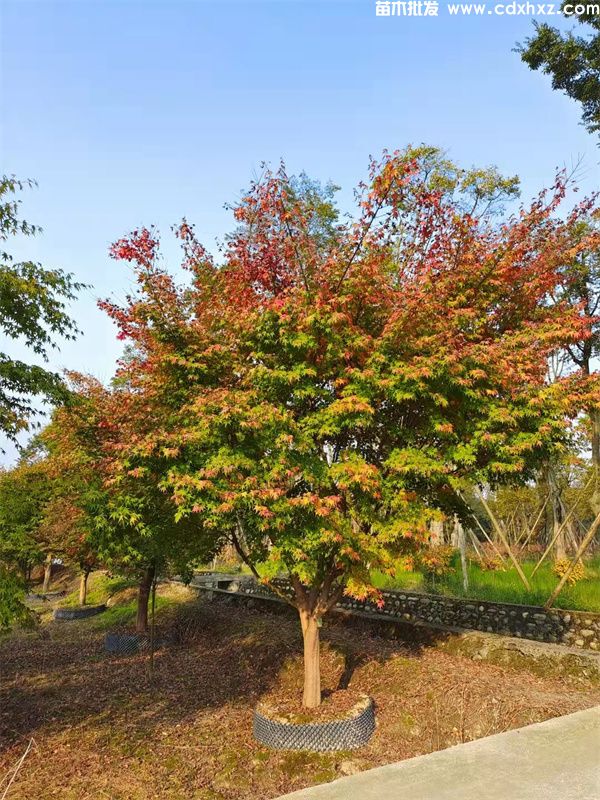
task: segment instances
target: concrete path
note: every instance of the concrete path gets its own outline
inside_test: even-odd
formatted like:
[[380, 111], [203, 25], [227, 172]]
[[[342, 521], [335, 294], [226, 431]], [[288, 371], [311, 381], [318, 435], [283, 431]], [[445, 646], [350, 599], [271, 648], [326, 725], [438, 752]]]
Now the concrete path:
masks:
[[600, 706], [587, 710], [453, 747], [337, 780], [330, 783], [285, 795], [286, 800], [399, 800], [526, 800], [600, 800]]

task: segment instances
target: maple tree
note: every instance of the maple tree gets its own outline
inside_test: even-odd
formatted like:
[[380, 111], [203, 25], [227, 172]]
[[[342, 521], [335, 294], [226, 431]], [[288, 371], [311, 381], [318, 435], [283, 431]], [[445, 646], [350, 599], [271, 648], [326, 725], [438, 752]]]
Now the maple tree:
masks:
[[47, 555], [44, 541], [40, 536], [40, 527], [48, 494], [45, 471], [41, 464], [22, 461], [10, 469], [0, 471], [0, 627], [7, 627], [16, 619], [26, 620], [27, 614], [23, 600], [32, 569], [42, 563]]
[[[121, 369], [121, 378], [154, 423], [126, 441], [118, 456], [122, 472], [145, 481], [152, 474], [175, 500], [175, 520], [194, 519], [204, 535], [231, 542], [256, 576], [298, 609], [304, 641], [305, 681], [303, 701], [308, 708], [320, 704], [319, 629], [321, 618], [345, 595], [382, 602], [369, 577], [372, 567], [390, 571], [400, 554], [418, 551], [428, 539], [428, 524], [442, 513], [466, 515], [459, 491], [465, 484], [525, 481], [568, 438], [567, 421], [591, 386], [586, 376], [570, 376], [550, 384], [545, 380], [547, 359], [557, 348], [590, 336], [589, 324], [569, 302], [549, 302], [550, 295], [567, 279], [560, 266], [590, 244], [590, 236], [573, 236], [578, 220], [593, 212], [594, 200], [584, 200], [562, 221], [555, 214], [566, 192], [562, 174], [552, 188], [510, 217], [495, 220], [492, 206], [517, 191], [514, 179], [505, 183], [495, 172], [456, 170], [434, 150], [410, 148], [371, 162], [368, 181], [358, 187], [358, 217], [340, 222], [331, 198], [302, 190], [283, 170], [263, 173], [234, 210], [237, 226], [225, 244], [223, 263], [215, 264], [186, 221], [177, 229], [191, 281], [179, 287], [161, 262], [157, 233], [141, 229], [113, 245], [112, 255], [134, 265], [139, 287], [124, 306], [103, 303], [136, 353]], [[286, 574], [291, 590], [277, 580]]]
[[[78, 564], [82, 573], [81, 599], [85, 593], [84, 579], [98, 562], [127, 577], [135, 577], [138, 583], [136, 629], [140, 634], [148, 629], [148, 603], [153, 582], [159, 577], [177, 572], [185, 574], [194, 560], [210, 558], [219, 544], [214, 538], [206, 539], [195, 519], [174, 520], [175, 508], [172, 497], [160, 490], [158, 478], [150, 471], [122, 469], [121, 451], [135, 442], [155, 424], [155, 418], [149, 411], [148, 398], [137, 394], [124, 384], [106, 387], [93, 378], [72, 373], [70, 377], [72, 392], [70, 402], [55, 411], [52, 423], [43, 434], [50, 451], [51, 470], [59, 486], [46, 510], [45, 524], [50, 531], [55, 523], [67, 559]], [[70, 515], [71, 524], [65, 537], [64, 514]]]
[[40, 525], [47, 547], [67, 565], [75, 568], [80, 574], [79, 604], [85, 605], [87, 598], [87, 586], [90, 573], [101, 565], [91, 537], [93, 522], [87, 513], [90, 499], [96, 497], [99, 491], [99, 474], [94, 471], [94, 461], [83, 458], [82, 448], [77, 439], [77, 429], [70, 427], [73, 411], [55, 410], [50, 422], [34, 440], [41, 455], [46, 476], [48, 497], [43, 509]]

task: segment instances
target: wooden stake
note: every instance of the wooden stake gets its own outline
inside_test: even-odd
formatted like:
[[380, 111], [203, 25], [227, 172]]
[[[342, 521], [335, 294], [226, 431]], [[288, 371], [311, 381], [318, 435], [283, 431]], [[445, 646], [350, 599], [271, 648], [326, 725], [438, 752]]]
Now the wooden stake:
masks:
[[[504, 564], [506, 560], [503, 555], [489, 536], [487, 532], [480, 522], [476, 515], [471, 511], [471, 515], [475, 521], [482, 532], [487, 542], [491, 545], [493, 549], [500, 559], [503, 564]], [[467, 508], [469, 507], [461, 493], [457, 492], [458, 495]]]
[[479, 549], [477, 539], [474, 533], [470, 528], [469, 532], [473, 546], [478, 557], [481, 558], [481, 553]]
[[510, 559], [526, 589], [530, 591], [531, 587], [527, 579], [507, 540], [503, 530], [481, 492], [478, 492], [479, 498], [488, 514], [497, 533], [507, 551]]
[[[569, 520], [571, 516], [573, 516], [575, 511], [583, 496], [582, 492], [572, 507], [566, 518], [563, 521], [553, 536], [552, 539], [538, 562], [532, 572], [531, 577], [533, 577], [554, 546], [556, 540]], [[585, 491], [590, 484], [592, 479], [590, 479], [584, 487], [583, 491]]]
[[600, 525], [600, 511], [596, 517], [590, 529], [582, 541], [574, 558], [565, 572], [560, 581], [544, 605], [546, 609], [550, 608], [560, 593], [573, 570], [575, 566], [579, 561], [592, 541]]
[[[548, 493], [541, 506], [540, 510], [532, 527], [530, 528], [523, 544], [523, 547], [526, 547], [535, 532], [536, 528], [540, 521], [543, 513], [545, 511], [546, 505], [551, 495]], [[521, 538], [520, 536], [516, 543], [519, 544]]]

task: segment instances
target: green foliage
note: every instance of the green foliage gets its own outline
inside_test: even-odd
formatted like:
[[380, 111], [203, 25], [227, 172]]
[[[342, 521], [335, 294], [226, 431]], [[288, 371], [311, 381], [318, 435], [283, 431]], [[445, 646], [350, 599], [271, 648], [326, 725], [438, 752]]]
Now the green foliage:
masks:
[[185, 222], [179, 230], [191, 285], [181, 288], [161, 265], [156, 233], [143, 228], [113, 245], [112, 255], [134, 263], [139, 290], [125, 307], [103, 304], [134, 346], [118, 380], [134, 388], [135, 405], [159, 424], [128, 437], [118, 456], [120, 480], [160, 481], [160, 488], [174, 500], [176, 521], [195, 520], [202, 535], [233, 543], [249, 564], [261, 564], [261, 576], [268, 582], [283, 571], [292, 578], [297, 606], [324, 614], [344, 591], [359, 598], [374, 593], [369, 569], [385, 567], [402, 552], [417, 551], [428, 538], [428, 522], [442, 513], [467, 513], [459, 493], [472, 483], [526, 483], [542, 462], [570, 444], [567, 417], [578, 397], [567, 380], [548, 385], [545, 376], [548, 356], [581, 334], [579, 310], [547, 301], [562, 281], [561, 266], [587, 246], [588, 238], [573, 239], [583, 208], [562, 223], [554, 215], [565, 193], [565, 180], [559, 175], [550, 198], [543, 195], [499, 225], [493, 215], [518, 192], [518, 180], [502, 178], [496, 170], [461, 170], [435, 149], [422, 146], [390, 154], [371, 164], [369, 181], [359, 186], [357, 219], [339, 222], [330, 197], [304, 181], [300, 187], [281, 170], [263, 175], [234, 210], [237, 227], [227, 241], [223, 264], [216, 268]]
[[19, 569], [25, 577], [31, 567], [42, 562], [46, 551], [41, 525], [45, 506], [49, 498], [49, 487], [44, 465], [38, 462], [29, 463], [24, 462], [9, 470], [0, 472], [0, 562], [13, 569]]
[[504, 205], [518, 198], [520, 191], [520, 180], [518, 176], [503, 176], [495, 166], [463, 168], [447, 157], [440, 148], [423, 144], [418, 146], [408, 146], [404, 152], [406, 158], [416, 159], [422, 166], [423, 172], [413, 194], [408, 194], [404, 201], [404, 214], [418, 206], [419, 196], [423, 191], [438, 192], [447, 199], [451, 199], [461, 211], [477, 218], [485, 218], [499, 214], [504, 210]]
[[[83, 286], [61, 270], [52, 270], [30, 261], [16, 262], [4, 248], [9, 237], [17, 235], [32, 236], [39, 232], [38, 228], [20, 219], [18, 215], [20, 201], [14, 196], [26, 186], [33, 186], [32, 181], [22, 182], [13, 177], [4, 176], [0, 181], [0, 327], [7, 338], [20, 340], [36, 354], [46, 359], [50, 348], [56, 347], [55, 337], [74, 338], [77, 332], [75, 324], [66, 312], [66, 301], [71, 301]], [[0, 353], [0, 431], [13, 441], [18, 433], [29, 428], [32, 419], [39, 413], [32, 403], [32, 397], [40, 396], [47, 402], [62, 402], [65, 397], [64, 386], [59, 376], [37, 365], [31, 365], [12, 358], [6, 353]]]
[[8, 568], [0, 560], [0, 631], [10, 628], [16, 621], [25, 624], [31, 621], [29, 613], [23, 601], [25, 594], [25, 582], [16, 575], [14, 571]]
[[22, 602], [29, 574], [32, 568], [42, 562], [49, 551], [43, 525], [44, 511], [50, 496], [50, 489], [44, 462], [23, 460], [10, 470], [0, 471], [0, 627], [7, 627], [14, 622], [27, 621], [27, 612]]
[[[581, 37], [572, 31], [564, 33], [546, 23], [534, 22], [535, 35], [518, 47], [522, 60], [533, 70], [541, 70], [552, 77], [552, 87], [564, 92], [573, 99], [581, 103], [583, 111], [582, 117], [584, 125], [592, 133], [600, 133], [600, 16], [591, 12], [565, 15], [570, 20], [574, 18], [581, 24], [590, 28], [589, 35]], [[562, 8], [563, 12], [567, 4], [563, 1]]]

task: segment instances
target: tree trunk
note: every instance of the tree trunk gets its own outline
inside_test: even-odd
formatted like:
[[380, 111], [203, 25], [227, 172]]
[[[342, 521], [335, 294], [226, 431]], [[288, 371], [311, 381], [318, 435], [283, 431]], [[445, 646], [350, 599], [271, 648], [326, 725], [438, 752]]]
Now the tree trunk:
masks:
[[458, 545], [460, 553], [462, 577], [463, 577], [463, 590], [466, 596], [469, 589], [469, 582], [467, 562], [466, 551], [466, 537], [464, 528], [457, 517], [455, 517], [455, 526], [457, 530]]
[[320, 648], [318, 619], [312, 612], [299, 611], [302, 629], [304, 646], [304, 681], [303, 704], [305, 708], [317, 708], [321, 702], [320, 671]]
[[155, 572], [155, 568], [151, 566], [147, 567], [139, 584], [137, 605], [136, 628], [136, 633], [146, 633], [148, 629], [148, 606], [151, 588]]
[[562, 524], [563, 520], [561, 501], [561, 491], [559, 486], [553, 469], [549, 469], [549, 476], [550, 500], [550, 506], [552, 510], [553, 526], [553, 536], [556, 536], [555, 547], [555, 560], [561, 560], [566, 558], [565, 528]]
[[431, 546], [436, 546], [444, 544], [444, 525], [443, 520], [431, 520], [429, 527], [430, 531], [430, 535], [429, 542]]
[[88, 571], [82, 572], [80, 577], [79, 598], [79, 605], [83, 607], [86, 603], [87, 597], [87, 585], [89, 573]]
[[48, 554], [45, 562], [44, 573], [44, 577], [42, 591], [44, 593], [48, 592], [50, 586], [52, 574], [52, 558], [51, 554]]
[[600, 411], [593, 410], [589, 412], [592, 424], [592, 437], [591, 441], [592, 457], [592, 464], [595, 476], [594, 489], [591, 497], [590, 504], [594, 513], [600, 513]]

